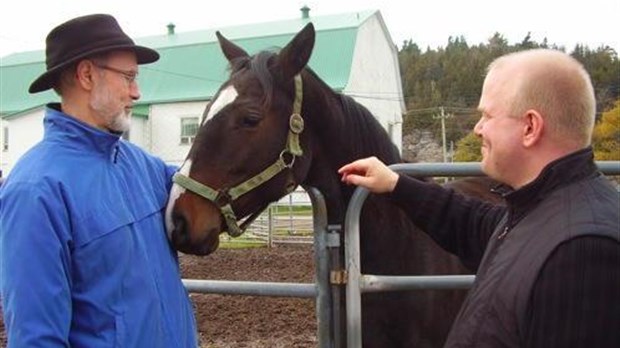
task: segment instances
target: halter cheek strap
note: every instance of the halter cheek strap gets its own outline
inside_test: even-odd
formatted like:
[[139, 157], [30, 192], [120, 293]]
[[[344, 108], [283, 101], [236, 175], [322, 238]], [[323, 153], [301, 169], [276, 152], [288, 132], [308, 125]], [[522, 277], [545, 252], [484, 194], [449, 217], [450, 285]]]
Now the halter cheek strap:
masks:
[[[304, 128], [304, 121], [301, 115], [301, 110], [303, 94], [303, 87], [302, 80], [300, 75], [295, 75], [295, 99], [293, 105], [293, 112], [289, 119], [289, 130], [285, 147], [275, 162], [260, 173], [241, 183], [231, 188], [223, 189], [214, 189], [180, 173], [176, 173], [173, 177], [173, 182], [184, 188], [212, 202], [219, 207], [222, 214], [226, 222], [228, 234], [234, 237], [241, 235], [249, 225], [253, 221], [259, 216], [268, 204], [263, 207], [254, 213], [239, 226], [236, 215], [232, 208], [232, 204], [235, 200], [271, 179], [285, 169], [291, 170], [295, 162], [295, 158], [303, 155], [303, 151], [300, 144], [299, 136], [302, 132]], [[286, 188], [287, 194], [293, 191], [297, 185], [293, 180]]]

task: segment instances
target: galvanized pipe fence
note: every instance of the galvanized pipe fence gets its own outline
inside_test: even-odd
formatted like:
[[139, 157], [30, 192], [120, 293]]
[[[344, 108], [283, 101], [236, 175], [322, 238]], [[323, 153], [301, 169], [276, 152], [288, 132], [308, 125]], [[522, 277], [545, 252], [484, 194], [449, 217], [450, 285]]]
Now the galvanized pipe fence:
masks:
[[[321, 193], [313, 187], [304, 187], [310, 198], [313, 209], [313, 239], [315, 254], [315, 283], [262, 282], [184, 279], [183, 282], [189, 292], [239, 295], [314, 298], [316, 303], [317, 339], [320, 348], [339, 348], [345, 335], [347, 348], [358, 348], [362, 346], [361, 333], [361, 294], [370, 292], [427, 289], [454, 289], [469, 288], [474, 280], [474, 275], [410, 276], [389, 276], [361, 274], [359, 244], [360, 216], [362, 206], [369, 194], [368, 190], [357, 187], [349, 203], [345, 219], [344, 238], [344, 254], [345, 260], [341, 260], [342, 250], [340, 243], [340, 226], [328, 225], [325, 201]], [[439, 176], [444, 177], [479, 176], [483, 174], [478, 163], [421, 163], [417, 164], [397, 164], [390, 167], [398, 172], [423, 177]], [[597, 163], [600, 170], [607, 175], [620, 175], [620, 161], [603, 161]], [[346, 279], [332, 279], [343, 267], [346, 271]], [[341, 298], [340, 292], [344, 285], [346, 292], [345, 300]], [[341, 316], [345, 317], [346, 323], [340, 323]], [[341, 332], [342, 325], [346, 332]]]
[[249, 243], [266, 244], [269, 248], [277, 244], [314, 244], [314, 235], [313, 216], [309, 214], [312, 204], [311, 199], [307, 192], [301, 188], [298, 188], [279, 200], [269, 205], [267, 209], [257, 217], [247, 229], [241, 238], [232, 238], [225, 235], [221, 236], [221, 240], [230, 243]]

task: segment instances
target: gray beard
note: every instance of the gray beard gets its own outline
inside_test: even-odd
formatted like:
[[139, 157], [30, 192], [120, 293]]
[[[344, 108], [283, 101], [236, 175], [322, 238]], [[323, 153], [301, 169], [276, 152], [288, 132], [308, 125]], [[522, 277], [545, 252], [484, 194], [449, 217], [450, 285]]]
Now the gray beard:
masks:
[[116, 134], [122, 134], [130, 129], [131, 121], [131, 112], [127, 113], [123, 108], [120, 112], [116, 112], [108, 107], [111, 97], [109, 91], [103, 86], [101, 87], [91, 96], [90, 104], [93, 109], [98, 112], [105, 128], [110, 132]]
[[121, 134], [129, 130], [131, 125], [131, 113], [127, 113], [123, 111], [115, 116], [106, 121], [106, 128], [112, 133], [117, 134]]

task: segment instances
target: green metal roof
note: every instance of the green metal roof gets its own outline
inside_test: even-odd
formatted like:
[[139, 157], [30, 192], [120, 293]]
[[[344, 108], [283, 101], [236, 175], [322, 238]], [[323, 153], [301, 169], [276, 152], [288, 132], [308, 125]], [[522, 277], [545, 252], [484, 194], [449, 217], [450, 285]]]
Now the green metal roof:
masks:
[[[220, 49], [215, 34], [216, 30], [252, 54], [265, 49], [277, 49], [283, 47], [306, 24], [311, 21], [314, 25], [317, 33], [315, 46], [309, 65], [323, 80], [336, 90], [343, 90], [349, 78], [358, 27], [377, 12], [369, 11], [288, 20], [146, 37], [134, 39], [138, 44], [154, 48], [160, 53], [161, 59], [155, 63], [141, 66], [139, 78], [142, 97], [138, 103], [145, 105], [170, 102], [210, 99], [228, 76], [227, 62]], [[40, 50], [13, 54], [0, 59], [0, 114], [7, 117], [58, 99], [53, 90], [30, 95], [27, 90], [31, 82], [45, 70], [44, 52]]]

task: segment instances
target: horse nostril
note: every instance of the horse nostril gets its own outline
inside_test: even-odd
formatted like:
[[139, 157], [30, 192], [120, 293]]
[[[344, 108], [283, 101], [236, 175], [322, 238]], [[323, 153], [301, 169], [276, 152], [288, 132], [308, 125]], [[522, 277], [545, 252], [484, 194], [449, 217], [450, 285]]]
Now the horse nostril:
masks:
[[170, 238], [171, 246], [178, 251], [186, 254], [203, 255], [208, 255], [217, 249], [219, 245], [219, 234], [221, 231], [219, 226], [211, 227], [204, 227], [204, 229], [192, 230], [188, 218], [182, 214], [172, 214], [170, 220], [172, 221], [173, 225]]
[[174, 225], [174, 230], [172, 234], [172, 238], [175, 246], [183, 245], [188, 242], [188, 233], [186, 228], [187, 224], [185, 218], [180, 215], [176, 215], [173, 217]]

